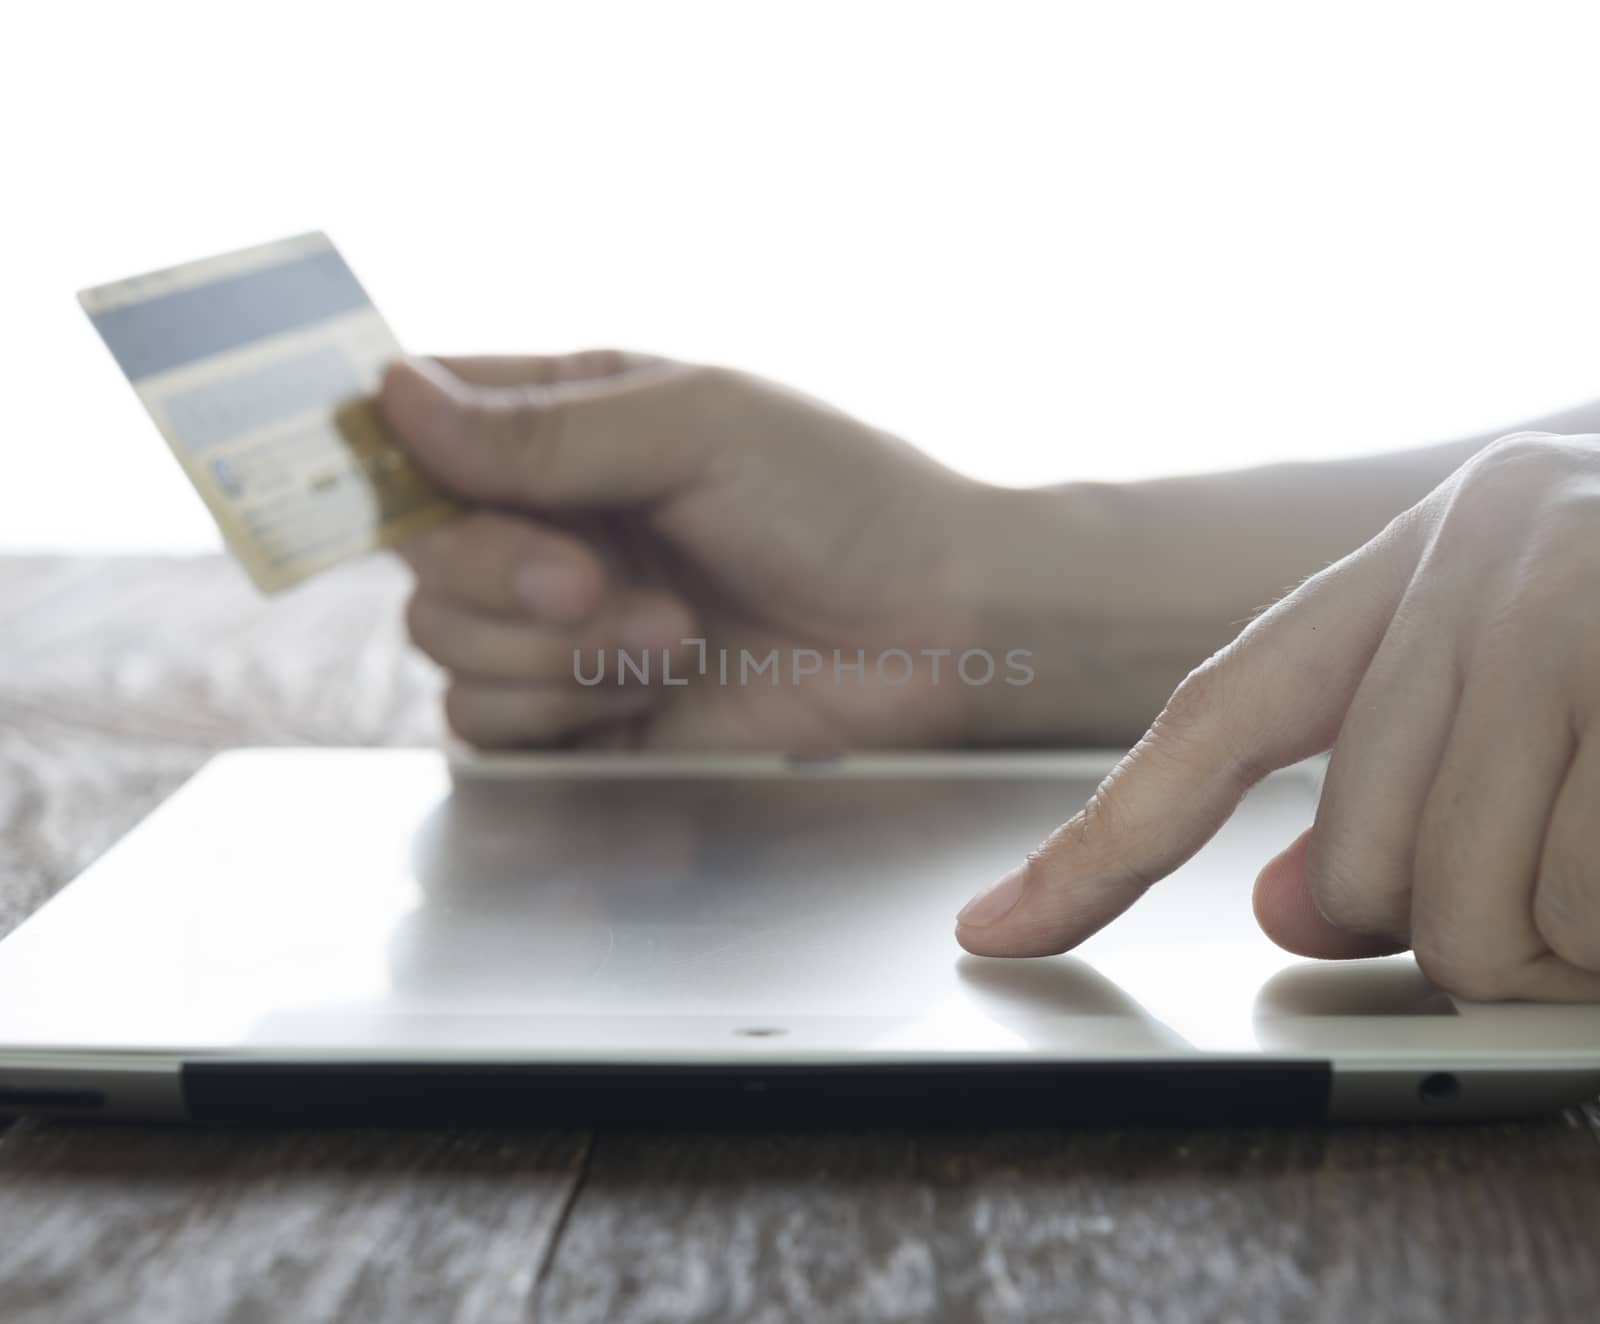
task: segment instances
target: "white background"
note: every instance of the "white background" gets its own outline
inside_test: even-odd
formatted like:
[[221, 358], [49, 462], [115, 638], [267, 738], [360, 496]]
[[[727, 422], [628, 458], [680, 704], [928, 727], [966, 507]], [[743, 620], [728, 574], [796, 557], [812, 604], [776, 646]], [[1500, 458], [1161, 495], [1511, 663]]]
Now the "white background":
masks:
[[8, 5], [0, 34], [0, 133], [4, 133], [0, 315], [0, 547], [190, 550], [217, 544], [205, 515], [73, 301], [76, 288], [313, 227], [330, 231], [406, 344], [419, 351], [538, 350], [617, 344], [752, 368], [827, 397], [972, 472], [1008, 483], [1123, 475], [1386, 448], [1495, 427], [1600, 394], [1596, 38], [1576, 6], [1436, 4], [647, 4], [141, 4]]

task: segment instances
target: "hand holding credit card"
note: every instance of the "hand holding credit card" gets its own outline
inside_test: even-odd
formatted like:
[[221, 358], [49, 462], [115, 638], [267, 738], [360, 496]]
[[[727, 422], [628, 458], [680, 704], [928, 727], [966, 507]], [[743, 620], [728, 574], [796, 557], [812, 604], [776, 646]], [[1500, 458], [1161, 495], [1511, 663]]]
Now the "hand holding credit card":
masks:
[[454, 514], [457, 508], [396, 447], [371, 400], [386, 365], [404, 352], [327, 236], [312, 233], [85, 290], [79, 301], [214, 517], [230, 550], [264, 593], [287, 588], [337, 563], [391, 543]]

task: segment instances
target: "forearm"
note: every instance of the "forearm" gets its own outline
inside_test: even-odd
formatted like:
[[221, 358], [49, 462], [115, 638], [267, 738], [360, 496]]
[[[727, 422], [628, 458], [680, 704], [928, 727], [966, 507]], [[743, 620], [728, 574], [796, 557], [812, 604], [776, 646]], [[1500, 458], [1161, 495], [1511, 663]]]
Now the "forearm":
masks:
[[985, 629], [1001, 646], [1029, 648], [1036, 675], [1032, 685], [985, 697], [981, 735], [998, 743], [1030, 742], [1124, 745], [1137, 739], [1187, 672], [1230, 640], [1254, 615], [1300, 581], [1372, 539], [1394, 516], [1417, 502], [1487, 442], [1510, 431], [1600, 432], [1600, 403], [1466, 440], [1410, 451], [1332, 461], [1283, 463], [1235, 472], [1178, 476], [1128, 483], [1083, 483], [1026, 491], [990, 491], [985, 585], [974, 587], [985, 601]]

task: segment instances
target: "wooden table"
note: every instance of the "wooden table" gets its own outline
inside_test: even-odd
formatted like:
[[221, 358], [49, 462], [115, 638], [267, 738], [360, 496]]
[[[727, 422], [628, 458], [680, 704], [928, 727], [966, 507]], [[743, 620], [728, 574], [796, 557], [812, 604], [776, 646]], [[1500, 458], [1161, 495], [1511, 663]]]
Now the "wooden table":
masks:
[[[427, 1321], [1126, 1320], [1135, 1321], [1594, 1320], [1600, 1317], [1600, 1108], [1522, 1124], [1425, 1128], [728, 1134], [543, 1131], [190, 1130], [17, 1121], [0, 1129], [0, 1321]], [[266, 606], [227, 561], [0, 559], [0, 933], [8, 930], [162, 799], [214, 751], [243, 743], [414, 744], [436, 738], [435, 675], [403, 648], [396, 616], [405, 585], [392, 564], [364, 564]]]

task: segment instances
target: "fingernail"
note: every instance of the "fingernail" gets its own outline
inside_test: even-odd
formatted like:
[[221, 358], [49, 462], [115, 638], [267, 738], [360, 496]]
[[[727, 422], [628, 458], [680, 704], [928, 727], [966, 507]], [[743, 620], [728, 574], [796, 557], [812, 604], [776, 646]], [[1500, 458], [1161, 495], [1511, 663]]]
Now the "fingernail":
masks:
[[518, 569], [514, 574], [513, 589], [518, 597], [529, 609], [538, 614], [567, 615], [582, 608], [583, 583], [568, 567], [545, 564], [533, 564]]
[[685, 632], [685, 622], [680, 610], [665, 604], [652, 604], [622, 617], [618, 624], [618, 639], [624, 648], [633, 649], [670, 648], [680, 643]]
[[957, 924], [968, 926], [985, 926], [997, 922], [1013, 910], [1021, 898], [1024, 888], [1026, 865], [1019, 865], [986, 890], [976, 896], [958, 913]]

